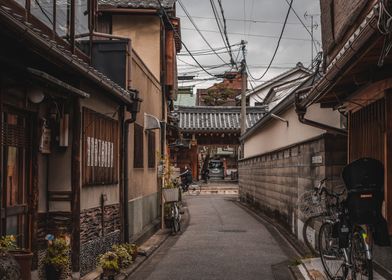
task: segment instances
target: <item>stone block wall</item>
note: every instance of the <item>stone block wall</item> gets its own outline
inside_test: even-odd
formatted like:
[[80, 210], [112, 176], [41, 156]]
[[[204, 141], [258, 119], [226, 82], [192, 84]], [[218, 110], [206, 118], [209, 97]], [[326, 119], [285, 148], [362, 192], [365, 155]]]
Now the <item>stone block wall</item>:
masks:
[[250, 203], [259, 208], [288, 228], [293, 234], [297, 235], [298, 231], [298, 225], [297, 200], [299, 195], [313, 187], [323, 178], [327, 177], [332, 180], [329, 184], [336, 184], [341, 183], [340, 178], [340, 172], [346, 161], [346, 138], [341, 136], [334, 136], [326, 134], [313, 139], [275, 151], [239, 161], [239, 178], [240, 198]]
[[80, 216], [80, 241], [81, 245], [80, 250], [80, 269], [81, 275], [84, 275], [95, 268], [96, 266], [98, 256], [111, 249], [112, 245], [120, 242], [121, 237], [120, 208], [120, 204], [115, 204], [111, 205], [105, 205], [102, 212], [102, 207], [98, 207], [82, 210]]

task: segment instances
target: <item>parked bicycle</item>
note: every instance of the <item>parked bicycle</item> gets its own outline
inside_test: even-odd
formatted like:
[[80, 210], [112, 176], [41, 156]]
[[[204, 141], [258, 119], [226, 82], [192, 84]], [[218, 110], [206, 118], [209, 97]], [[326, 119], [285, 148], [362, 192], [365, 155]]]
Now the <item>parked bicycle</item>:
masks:
[[[310, 216], [306, 222], [304, 228], [305, 233], [308, 220], [317, 218], [323, 220], [318, 233], [318, 251], [326, 274], [329, 279], [347, 279], [349, 275], [351, 279], [373, 279], [373, 256], [372, 251], [374, 243], [381, 246], [389, 246], [389, 241], [386, 220], [382, 217], [381, 208], [383, 197], [383, 165], [378, 161], [367, 157], [353, 162], [344, 168], [342, 175], [347, 192], [347, 198], [343, 199], [342, 194], [327, 190], [325, 183], [326, 179], [322, 180], [317, 188], [313, 190], [313, 201], [324, 209], [315, 215]], [[309, 246], [307, 236], [304, 232], [304, 241]], [[302, 205], [303, 210], [307, 210], [306, 206]], [[302, 202], [306, 199], [302, 195]]]
[[165, 202], [170, 207], [167, 214], [166, 218], [170, 221], [170, 227], [173, 235], [174, 234], [175, 234], [181, 230], [181, 214], [179, 206], [179, 188], [167, 188], [163, 189], [163, 194]]

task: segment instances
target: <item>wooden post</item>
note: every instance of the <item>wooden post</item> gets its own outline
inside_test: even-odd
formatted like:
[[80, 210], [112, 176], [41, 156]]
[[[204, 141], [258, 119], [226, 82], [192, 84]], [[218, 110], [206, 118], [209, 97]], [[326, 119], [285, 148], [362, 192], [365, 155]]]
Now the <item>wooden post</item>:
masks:
[[[29, 210], [30, 218], [30, 226], [29, 247], [33, 253], [37, 253], [37, 241], [36, 243], [38, 232], [38, 201], [39, 197], [38, 178], [38, 136], [39, 134], [38, 129], [39, 119], [37, 114], [35, 114], [31, 122], [31, 145], [30, 149], [31, 153], [31, 160], [32, 164], [31, 173], [31, 190]], [[38, 264], [38, 258], [37, 254], [34, 254], [33, 268], [36, 268]]]
[[81, 141], [81, 107], [79, 98], [75, 98], [73, 106], [73, 122], [72, 149], [71, 172], [72, 198], [72, 203], [71, 207], [72, 211], [72, 269], [73, 272], [79, 272], [80, 268], [80, 259], [79, 261], [80, 253], [80, 208], [81, 174], [81, 151], [80, 147]]
[[[385, 215], [388, 222], [389, 229], [389, 233], [392, 234], [392, 91], [386, 91], [385, 96], [385, 146], [384, 154], [385, 158], [384, 163], [385, 161], [385, 210], [386, 208]], [[388, 161], [391, 160], [391, 162]]]

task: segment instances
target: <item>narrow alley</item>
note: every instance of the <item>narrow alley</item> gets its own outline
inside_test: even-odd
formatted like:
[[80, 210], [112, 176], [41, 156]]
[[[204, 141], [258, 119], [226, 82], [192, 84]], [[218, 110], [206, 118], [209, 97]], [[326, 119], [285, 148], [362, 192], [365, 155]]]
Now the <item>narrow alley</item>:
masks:
[[[227, 195], [201, 195], [199, 196], [187, 196], [185, 200], [185, 216], [190, 215], [184, 223], [190, 222], [186, 229], [176, 236], [170, 237], [158, 251], [133, 275], [129, 279], [211, 279], [262, 279], [291, 279], [274, 277], [274, 265], [279, 271], [279, 264], [288, 260], [286, 253], [282, 250], [281, 246], [264, 225], [258, 221], [236, 204], [237, 196]], [[288, 271], [283, 274], [290, 278]]]

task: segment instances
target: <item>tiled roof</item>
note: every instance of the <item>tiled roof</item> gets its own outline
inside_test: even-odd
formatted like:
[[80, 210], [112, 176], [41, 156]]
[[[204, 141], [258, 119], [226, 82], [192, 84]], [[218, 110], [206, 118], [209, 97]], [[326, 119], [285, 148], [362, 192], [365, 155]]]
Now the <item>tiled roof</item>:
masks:
[[[98, 4], [100, 5], [104, 5], [118, 7], [124, 8], [147, 9], [159, 9], [160, 7], [158, 0], [98, 0]], [[163, 7], [169, 9], [174, 7], [175, 1], [176, 0], [160, 0]]]
[[11, 22], [15, 25], [18, 31], [22, 30], [24, 34], [31, 34], [39, 40], [41, 44], [48, 48], [48, 50], [62, 56], [66, 60], [72, 63], [76, 67], [80, 69], [96, 83], [103, 85], [111, 89], [110, 91], [128, 103], [136, 97], [133, 91], [127, 91], [103, 74], [88, 64], [76, 55], [73, 54], [62, 45], [55, 41], [50, 39], [50, 37], [41, 30], [24, 20], [23, 16], [19, 14], [11, 8], [0, 4], [0, 16], [4, 21]]
[[[240, 107], [228, 107], [206, 106], [199, 106], [197, 107], [179, 107], [176, 112], [179, 119], [179, 129], [182, 131], [221, 131], [229, 131], [238, 132], [240, 129]], [[252, 127], [266, 112], [263, 107], [247, 107], [247, 119], [246, 124], [248, 128]]]

